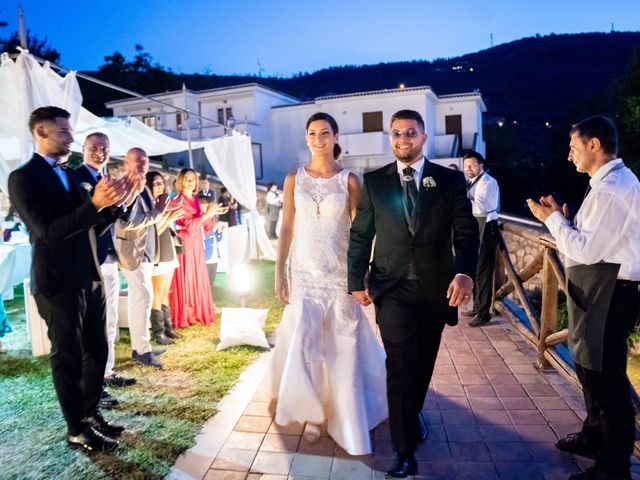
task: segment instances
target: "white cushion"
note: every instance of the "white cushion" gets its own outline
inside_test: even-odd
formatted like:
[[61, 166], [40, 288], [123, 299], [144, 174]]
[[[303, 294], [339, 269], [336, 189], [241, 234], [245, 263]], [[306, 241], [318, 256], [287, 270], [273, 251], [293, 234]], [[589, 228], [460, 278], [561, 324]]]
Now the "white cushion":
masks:
[[251, 345], [266, 348], [270, 348], [264, 333], [263, 328], [268, 311], [267, 309], [233, 308], [222, 308], [222, 315], [220, 327], [220, 342], [216, 349], [219, 351], [230, 347], [242, 345]]

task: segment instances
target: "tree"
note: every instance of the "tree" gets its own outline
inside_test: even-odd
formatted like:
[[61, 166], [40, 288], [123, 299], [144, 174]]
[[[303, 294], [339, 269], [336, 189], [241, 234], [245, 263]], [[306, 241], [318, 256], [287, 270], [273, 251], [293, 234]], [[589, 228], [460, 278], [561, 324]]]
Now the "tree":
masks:
[[[27, 30], [27, 48], [31, 54], [42, 59], [55, 63], [59, 62], [61, 55], [57, 50], [49, 45], [46, 36], [44, 39], [40, 39], [35, 35], [31, 35], [29, 30]], [[20, 46], [20, 37], [18, 32], [14, 32], [6, 39], [0, 37], [0, 51], [12, 53], [18, 53], [17, 47]]]
[[640, 175], [640, 48], [637, 48], [628, 66], [626, 73], [619, 82], [619, 101], [618, 124], [620, 132], [620, 156], [624, 159], [626, 164], [638, 175]]

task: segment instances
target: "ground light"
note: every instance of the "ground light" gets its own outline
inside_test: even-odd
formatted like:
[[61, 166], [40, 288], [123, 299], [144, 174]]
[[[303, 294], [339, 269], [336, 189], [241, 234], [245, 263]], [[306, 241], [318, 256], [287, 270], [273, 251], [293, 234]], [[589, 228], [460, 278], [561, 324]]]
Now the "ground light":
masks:
[[252, 272], [248, 264], [243, 263], [241, 264], [235, 264], [231, 266], [229, 274], [230, 284], [231, 289], [237, 296], [240, 302], [241, 308], [246, 306], [247, 299], [253, 287], [254, 281]]

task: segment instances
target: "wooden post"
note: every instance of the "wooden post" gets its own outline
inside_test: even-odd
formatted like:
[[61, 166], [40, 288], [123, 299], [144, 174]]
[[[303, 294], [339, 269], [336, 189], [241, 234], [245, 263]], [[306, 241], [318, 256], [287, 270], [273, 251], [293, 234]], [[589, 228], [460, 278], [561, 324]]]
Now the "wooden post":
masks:
[[544, 258], [542, 272], [542, 302], [540, 322], [540, 330], [538, 340], [538, 368], [550, 368], [550, 365], [544, 354], [546, 349], [546, 342], [547, 336], [557, 331], [558, 293], [558, 281], [552, 264], [553, 260], [554, 250], [545, 246], [544, 253]]

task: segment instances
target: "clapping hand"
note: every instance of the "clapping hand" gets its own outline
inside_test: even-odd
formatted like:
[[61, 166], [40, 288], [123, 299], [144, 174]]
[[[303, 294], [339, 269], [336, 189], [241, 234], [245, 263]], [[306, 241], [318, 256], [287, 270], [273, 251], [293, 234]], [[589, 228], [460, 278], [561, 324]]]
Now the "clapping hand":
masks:
[[127, 183], [122, 179], [113, 179], [109, 177], [102, 177], [94, 188], [94, 192], [91, 200], [97, 211], [100, 211], [107, 207], [120, 204], [128, 196]]
[[527, 199], [527, 205], [534, 216], [539, 220], [544, 223], [547, 218], [553, 213], [557, 211], [561, 212], [565, 218], [569, 218], [569, 211], [568, 206], [565, 202], [561, 208], [552, 195], [539, 197], [539, 203], [532, 199]]
[[224, 214], [228, 212], [229, 208], [228, 206], [225, 206], [221, 203], [217, 203], [213, 204], [213, 202], [208, 208], [204, 215], [205, 217], [210, 218], [216, 215], [220, 215]]
[[133, 203], [135, 199], [143, 190], [145, 186], [146, 181], [145, 177], [136, 173], [129, 173], [121, 178], [127, 185], [128, 194], [124, 200], [124, 202], [128, 207]]
[[169, 200], [168, 204], [164, 212], [164, 214], [167, 219], [167, 221], [172, 222], [179, 219], [183, 217], [185, 213], [183, 205], [182, 198], [176, 199], [178, 198], [174, 198]]

